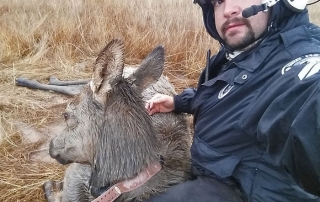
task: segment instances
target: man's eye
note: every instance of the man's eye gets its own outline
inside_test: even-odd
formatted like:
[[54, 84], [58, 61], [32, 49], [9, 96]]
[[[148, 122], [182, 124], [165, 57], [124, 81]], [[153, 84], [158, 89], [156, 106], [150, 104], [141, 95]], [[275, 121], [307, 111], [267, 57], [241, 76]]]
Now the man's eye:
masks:
[[220, 5], [225, 1], [223, 0], [211, 0], [212, 5], [216, 7]]

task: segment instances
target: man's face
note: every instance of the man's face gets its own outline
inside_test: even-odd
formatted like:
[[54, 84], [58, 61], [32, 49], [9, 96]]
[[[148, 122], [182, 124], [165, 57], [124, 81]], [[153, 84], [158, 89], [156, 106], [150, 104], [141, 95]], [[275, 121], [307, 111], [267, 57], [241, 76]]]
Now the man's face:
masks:
[[214, 7], [214, 15], [216, 28], [220, 36], [226, 43], [229, 47], [235, 50], [240, 50], [246, 47], [256, 41], [264, 32], [267, 28], [267, 25], [269, 17], [269, 12], [260, 12], [256, 15], [248, 18], [242, 18], [242, 11], [247, 8], [253, 5], [260, 5], [262, 0], [211, 0]]

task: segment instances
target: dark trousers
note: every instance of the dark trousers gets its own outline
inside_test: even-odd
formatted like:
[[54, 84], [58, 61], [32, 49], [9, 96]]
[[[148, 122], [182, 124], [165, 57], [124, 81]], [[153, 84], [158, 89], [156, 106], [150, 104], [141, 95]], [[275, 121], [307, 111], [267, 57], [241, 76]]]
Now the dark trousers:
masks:
[[197, 178], [174, 186], [170, 188], [165, 192], [158, 195], [153, 196], [149, 199], [143, 202], [243, 202], [240, 192], [234, 189], [222, 182], [216, 179], [210, 177], [202, 176], [197, 176]]

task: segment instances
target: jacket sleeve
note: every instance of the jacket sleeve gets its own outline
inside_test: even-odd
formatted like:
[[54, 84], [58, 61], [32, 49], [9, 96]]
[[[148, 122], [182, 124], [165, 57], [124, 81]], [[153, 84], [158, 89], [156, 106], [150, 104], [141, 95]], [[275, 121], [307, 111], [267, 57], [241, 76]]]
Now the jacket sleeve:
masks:
[[174, 103], [175, 107], [174, 112], [179, 113], [184, 113], [193, 114], [191, 107], [193, 98], [196, 92], [197, 91], [193, 88], [187, 88], [180, 94], [174, 96]]
[[[193, 114], [194, 112], [192, 106], [193, 99], [195, 95], [197, 90], [194, 88], [186, 88], [182, 93], [175, 96], [174, 97], [174, 101], [175, 107], [174, 112], [179, 113], [184, 113]], [[225, 55], [226, 51], [224, 50], [219, 52], [217, 55], [212, 56], [212, 58], [210, 58], [210, 67], [212, 72], [210, 73], [212, 74], [210, 78], [212, 78], [218, 74], [221, 70], [221, 65], [218, 65], [217, 62], [224, 62], [226, 61], [221, 59], [225, 57]], [[207, 66], [202, 72], [200, 75], [198, 82], [198, 86], [205, 82], [206, 73], [206, 71]]]
[[262, 117], [258, 126], [258, 139], [263, 140], [266, 144], [267, 150], [275, 160], [277, 164], [285, 168], [286, 171], [291, 174], [297, 183], [309, 193], [320, 196], [320, 74], [318, 73], [311, 77], [298, 83], [274, 100]]

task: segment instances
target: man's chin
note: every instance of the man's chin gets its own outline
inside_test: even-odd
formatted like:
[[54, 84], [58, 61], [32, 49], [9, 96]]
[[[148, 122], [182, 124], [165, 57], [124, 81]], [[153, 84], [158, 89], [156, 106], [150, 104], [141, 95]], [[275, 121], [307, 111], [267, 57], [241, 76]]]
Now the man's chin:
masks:
[[255, 42], [254, 38], [251, 38], [247, 36], [243, 36], [237, 35], [236, 36], [230, 37], [227, 38], [226, 43], [230, 49], [231, 48], [233, 50], [242, 50], [249, 46], [250, 45]]
[[229, 48], [233, 50], [241, 50], [245, 48], [246, 47], [243, 43], [242, 45], [242, 41], [231, 41], [233, 42], [228, 42], [226, 43]]

